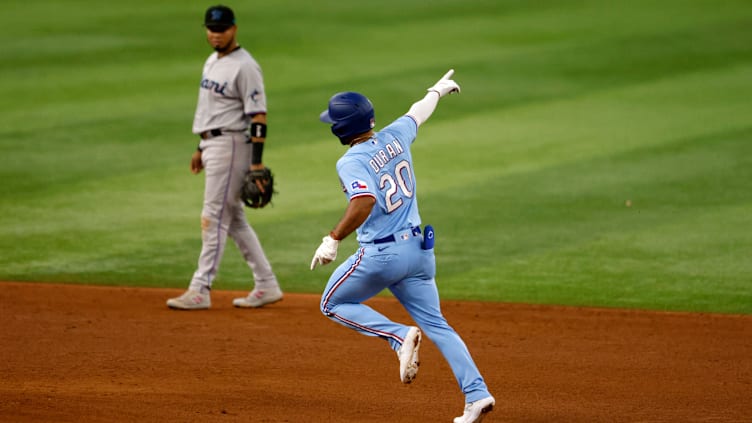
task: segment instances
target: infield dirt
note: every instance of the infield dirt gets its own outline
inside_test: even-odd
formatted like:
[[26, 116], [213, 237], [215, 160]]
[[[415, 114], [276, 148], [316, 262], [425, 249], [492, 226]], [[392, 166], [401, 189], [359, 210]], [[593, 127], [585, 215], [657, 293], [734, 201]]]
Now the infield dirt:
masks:
[[[2, 330], [0, 334], [0, 420], [11, 422], [165, 422], [449, 422], [462, 411], [463, 399], [449, 368], [434, 345], [424, 338], [419, 376], [411, 386], [399, 383], [397, 355], [382, 340], [361, 335], [328, 320], [319, 313], [317, 295], [286, 294], [284, 301], [259, 309], [234, 309], [230, 301], [245, 292], [213, 291], [211, 310], [183, 312], [167, 309], [164, 301], [181, 290], [1, 282], [0, 287]], [[498, 403], [485, 422], [746, 422], [752, 418], [752, 316], [679, 313], [470, 302], [442, 301], [444, 315], [466, 342]], [[394, 298], [378, 297], [367, 303], [395, 320], [411, 322]]]

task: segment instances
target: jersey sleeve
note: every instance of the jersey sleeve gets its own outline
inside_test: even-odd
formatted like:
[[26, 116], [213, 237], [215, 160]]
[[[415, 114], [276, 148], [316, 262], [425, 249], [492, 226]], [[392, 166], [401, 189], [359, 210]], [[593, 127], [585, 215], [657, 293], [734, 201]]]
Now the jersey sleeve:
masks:
[[359, 197], [368, 196], [376, 198], [376, 186], [372, 177], [367, 170], [366, 166], [350, 159], [344, 157], [337, 162], [337, 172], [345, 194], [348, 200]]
[[379, 131], [381, 132], [385, 132], [390, 134], [399, 140], [408, 144], [412, 144], [416, 138], [418, 126], [415, 120], [410, 116], [404, 115]]
[[238, 90], [239, 94], [243, 96], [242, 100], [244, 108], [244, 114], [248, 115], [267, 112], [266, 96], [264, 88], [263, 76], [260, 66], [254, 61], [250, 61], [242, 66], [237, 78]]

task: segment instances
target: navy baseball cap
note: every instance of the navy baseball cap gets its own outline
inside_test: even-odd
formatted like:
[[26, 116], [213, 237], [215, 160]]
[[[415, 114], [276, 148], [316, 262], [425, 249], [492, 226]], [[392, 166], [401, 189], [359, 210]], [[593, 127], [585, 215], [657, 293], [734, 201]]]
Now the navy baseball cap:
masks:
[[220, 5], [210, 7], [206, 10], [204, 24], [211, 32], [223, 32], [234, 25], [235, 25], [235, 19], [234, 12], [229, 7]]

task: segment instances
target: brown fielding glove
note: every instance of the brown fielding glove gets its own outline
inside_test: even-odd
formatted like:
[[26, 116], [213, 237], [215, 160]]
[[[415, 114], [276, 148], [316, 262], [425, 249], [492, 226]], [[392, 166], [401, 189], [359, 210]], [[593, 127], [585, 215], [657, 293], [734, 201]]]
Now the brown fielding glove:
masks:
[[273, 181], [273, 176], [271, 170], [265, 167], [263, 170], [252, 170], [247, 172], [245, 176], [241, 192], [241, 198], [247, 207], [254, 208], [262, 208], [270, 203], [274, 192]]

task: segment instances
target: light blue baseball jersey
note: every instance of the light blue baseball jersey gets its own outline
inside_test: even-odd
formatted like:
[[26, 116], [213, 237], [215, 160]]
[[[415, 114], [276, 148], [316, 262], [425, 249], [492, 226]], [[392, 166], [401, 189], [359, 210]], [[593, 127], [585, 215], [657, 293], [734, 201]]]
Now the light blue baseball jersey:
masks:
[[376, 198], [376, 203], [371, 213], [364, 223], [357, 229], [357, 238], [360, 243], [368, 243], [395, 233], [421, 224], [416, 194], [416, 185], [410, 148], [417, 135], [417, 124], [410, 116], [402, 116], [378, 132], [369, 140], [351, 147], [337, 162], [337, 171], [344, 191], [349, 200], [366, 195]]
[[[332, 273], [322, 295], [320, 306], [322, 313], [334, 321], [368, 336], [374, 336], [387, 340], [394, 351], [399, 350], [409, 329], [407, 325], [393, 321], [362, 302], [387, 289], [398, 299], [421, 329], [436, 345], [449, 364], [468, 403], [490, 396], [487, 386], [464, 343], [442, 315], [435, 279], [436, 269], [434, 250], [422, 248], [423, 237], [419, 232], [407, 230], [421, 224], [416, 197], [416, 186], [410, 148], [417, 135], [417, 124], [410, 116], [403, 116], [384, 128], [367, 141], [349, 148], [337, 163], [337, 169], [344, 191], [349, 199], [365, 196], [375, 197], [376, 202], [368, 218], [357, 230], [360, 247]], [[393, 236], [391, 240], [381, 239]]]

